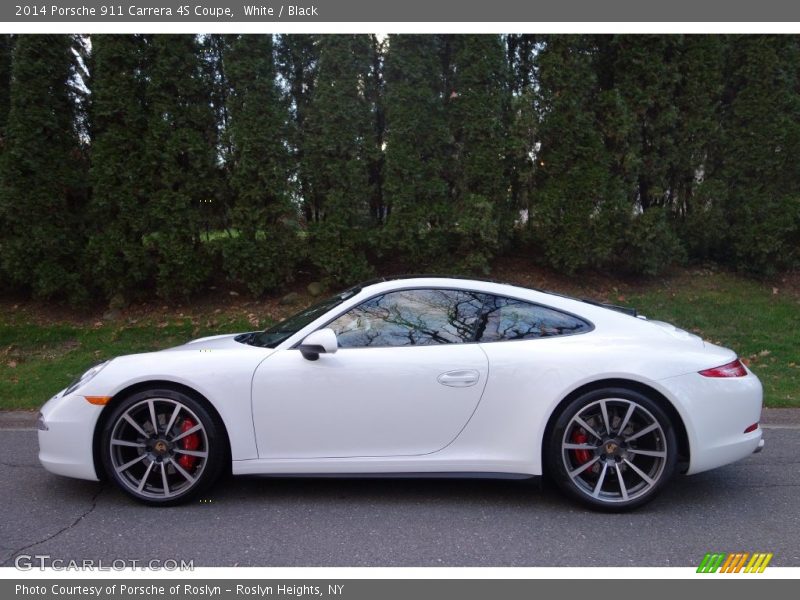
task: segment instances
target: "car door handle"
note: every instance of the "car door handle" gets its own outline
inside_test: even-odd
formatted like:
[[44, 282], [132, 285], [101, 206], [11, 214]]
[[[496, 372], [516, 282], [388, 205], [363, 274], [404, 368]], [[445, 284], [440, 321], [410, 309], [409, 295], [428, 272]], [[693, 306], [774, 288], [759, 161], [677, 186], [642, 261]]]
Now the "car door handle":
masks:
[[446, 372], [439, 375], [437, 379], [440, 384], [446, 385], [452, 387], [469, 387], [474, 385], [480, 380], [480, 375], [478, 371], [470, 369], [464, 370], [455, 370]]

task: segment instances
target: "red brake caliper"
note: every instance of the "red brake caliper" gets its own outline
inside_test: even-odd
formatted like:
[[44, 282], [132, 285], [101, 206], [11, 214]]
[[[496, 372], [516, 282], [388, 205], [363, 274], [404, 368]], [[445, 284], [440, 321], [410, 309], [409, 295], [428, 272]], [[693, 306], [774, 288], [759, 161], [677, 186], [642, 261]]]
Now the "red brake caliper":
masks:
[[[572, 451], [575, 459], [579, 464], [584, 464], [590, 460], [591, 454], [589, 450], [578, 449]], [[578, 428], [573, 431], [571, 438], [572, 442], [576, 444], [584, 444], [588, 442], [588, 437], [585, 432]]]
[[[198, 449], [200, 445], [200, 437], [198, 433], [193, 433], [186, 436], [180, 440], [181, 449], [193, 451]], [[195, 465], [198, 457], [183, 454], [177, 459], [180, 466], [187, 470], [191, 470]], [[183, 433], [193, 428], [197, 424], [191, 419], [187, 418], [182, 421], [179, 432]]]

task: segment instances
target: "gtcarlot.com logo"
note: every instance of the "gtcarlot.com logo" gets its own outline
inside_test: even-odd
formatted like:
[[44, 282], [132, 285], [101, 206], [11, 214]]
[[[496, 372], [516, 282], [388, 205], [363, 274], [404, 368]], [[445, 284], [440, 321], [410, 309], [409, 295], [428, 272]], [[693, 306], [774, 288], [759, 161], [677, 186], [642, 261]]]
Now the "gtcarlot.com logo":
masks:
[[16, 569], [26, 571], [37, 569], [42, 570], [51, 569], [57, 571], [122, 571], [128, 569], [141, 570], [194, 571], [194, 560], [158, 559], [144, 560], [128, 559], [79, 559], [54, 559], [49, 555], [27, 555], [23, 554], [15, 557], [14, 562]]
[[773, 557], [773, 553], [745, 553], [706, 553], [703, 559], [697, 569], [697, 573], [763, 573]]

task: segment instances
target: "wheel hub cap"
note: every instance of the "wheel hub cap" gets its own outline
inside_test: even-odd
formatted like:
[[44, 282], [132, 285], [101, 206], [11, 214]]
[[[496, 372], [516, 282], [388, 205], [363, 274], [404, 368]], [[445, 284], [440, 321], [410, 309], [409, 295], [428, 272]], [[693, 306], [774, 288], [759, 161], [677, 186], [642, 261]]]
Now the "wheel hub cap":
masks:
[[623, 442], [617, 439], [605, 439], [599, 448], [599, 451], [601, 458], [607, 461], [621, 461], [625, 456], [625, 450]]

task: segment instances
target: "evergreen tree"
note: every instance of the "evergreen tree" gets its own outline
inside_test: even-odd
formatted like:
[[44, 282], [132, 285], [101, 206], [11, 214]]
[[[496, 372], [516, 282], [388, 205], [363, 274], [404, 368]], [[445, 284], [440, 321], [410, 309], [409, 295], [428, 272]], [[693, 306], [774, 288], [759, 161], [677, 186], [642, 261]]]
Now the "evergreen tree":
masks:
[[537, 150], [538, 134], [538, 122], [536, 108], [536, 89], [538, 83], [535, 70], [535, 57], [541, 46], [540, 36], [525, 34], [511, 34], [506, 37], [507, 61], [510, 72], [509, 91], [510, 95], [506, 125], [508, 132], [507, 156], [506, 160], [509, 183], [510, 197], [509, 203], [512, 208], [521, 211], [523, 224], [528, 227], [533, 222], [528, 218], [532, 210], [531, 201], [533, 189], [534, 159]]
[[385, 43], [372, 33], [369, 37], [369, 69], [366, 81], [366, 99], [372, 114], [372, 129], [370, 137], [367, 143], [367, 153], [366, 158], [368, 163], [369, 181], [372, 192], [372, 196], [370, 200], [370, 217], [373, 228], [380, 228], [385, 222], [387, 215], [387, 209], [383, 195], [383, 186], [384, 175], [386, 122], [385, 111], [385, 72], [384, 58], [386, 50]]
[[1, 34], [0, 37], [0, 152], [2, 152], [5, 138], [5, 132], [10, 106], [11, 63], [13, 46], [13, 36], [8, 34]]
[[143, 36], [123, 35], [94, 35], [92, 39], [93, 68], [92, 85], [92, 115], [93, 131], [91, 172], [92, 195], [89, 207], [90, 227], [88, 238], [88, 261], [94, 278], [108, 299], [114, 298], [115, 303], [129, 300], [144, 292], [152, 281], [155, 267], [154, 259], [145, 246], [145, 238], [148, 233], [148, 203], [151, 191], [147, 186], [150, 176], [145, 159], [147, 131], [147, 108], [145, 100], [145, 84], [147, 40]]
[[303, 214], [306, 223], [312, 223], [314, 219], [312, 202], [308, 201], [313, 195], [311, 179], [306, 169], [305, 140], [307, 116], [315, 88], [316, 75], [319, 59], [319, 36], [306, 34], [280, 35], [276, 47], [278, 73], [285, 83], [291, 118], [288, 133], [288, 143], [293, 156], [295, 185], [295, 192], [298, 197], [304, 200], [302, 204]]
[[0, 263], [6, 279], [11, 285], [32, 291], [34, 295], [45, 298], [64, 297], [77, 301], [86, 293], [81, 280], [81, 258], [84, 236], [82, 217], [85, 203], [85, 163], [76, 125], [76, 108], [70, 94], [70, 85], [75, 73], [72, 36], [63, 35], [23, 35], [16, 38], [13, 56], [10, 101], [5, 144], [0, 171]]
[[410, 264], [446, 268], [451, 261], [449, 231], [457, 217], [453, 212], [446, 172], [446, 160], [449, 144], [449, 130], [445, 109], [439, 38], [427, 35], [391, 35], [386, 60], [386, 100], [387, 136], [384, 193], [390, 211], [386, 230], [387, 246], [397, 249]]
[[761, 36], [747, 35], [731, 38], [723, 108], [722, 164], [717, 175], [723, 182], [724, 196], [713, 199], [723, 208], [720, 212], [728, 222], [727, 235], [718, 257], [760, 275], [769, 275], [778, 270], [796, 265], [800, 256], [800, 163], [796, 159], [800, 151], [800, 107], [799, 82], [800, 48], [796, 36]]
[[232, 224], [239, 236], [226, 241], [224, 257], [226, 270], [233, 279], [245, 283], [255, 295], [279, 286], [291, 279], [294, 267], [300, 257], [296, 226], [297, 216], [291, 200], [289, 178], [289, 158], [285, 140], [288, 111], [277, 88], [272, 39], [269, 35], [241, 35], [230, 40], [225, 56], [225, 65], [231, 86], [229, 105], [231, 119], [232, 161], [231, 183], [234, 194]]
[[678, 83], [680, 79], [679, 60], [682, 36], [621, 36], [590, 36], [597, 46], [598, 99], [596, 117], [602, 128], [606, 157], [610, 162], [611, 175], [626, 189], [627, 205], [619, 217], [624, 228], [612, 234], [618, 241], [618, 247], [613, 251], [608, 264], [619, 269], [654, 274], [672, 263], [683, 260], [684, 252], [674, 231], [674, 221], [671, 217], [675, 191], [671, 178], [676, 174], [682, 150], [678, 145], [678, 133], [681, 126], [679, 109], [676, 103]]
[[371, 271], [366, 254], [369, 247], [370, 200], [375, 196], [370, 180], [369, 161], [371, 154], [373, 112], [366, 92], [370, 68], [370, 37], [362, 35], [330, 35], [322, 37], [319, 43], [319, 62], [315, 84], [315, 91], [310, 103], [304, 128], [301, 171], [308, 180], [310, 189], [304, 191], [303, 200], [310, 218], [309, 235], [311, 259], [328, 279], [341, 283], [362, 279]]
[[[2, 157], [6, 144], [6, 128], [8, 120], [10, 105], [11, 68], [13, 45], [13, 36], [4, 34], [0, 36], [0, 166], [2, 163]], [[0, 261], [0, 286], [5, 286], [2, 264]], [[2, 217], [2, 205], [0, 205], [0, 228], [4, 227], [5, 224]], [[0, 248], [2, 248], [2, 235], [0, 232]], [[2, 183], [0, 180], [0, 187]]]
[[678, 112], [675, 103], [675, 92], [679, 75], [677, 58], [680, 36], [648, 35], [637, 36], [620, 35], [610, 38], [608, 47], [602, 50], [611, 56], [605, 59], [613, 61], [613, 73], [609, 74], [624, 103], [631, 121], [627, 133], [627, 156], [634, 158], [632, 165], [628, 165], [628, 175], [632, 176], [632, 203], [644, 211], [653, 206], [665, 206], [669, 204], [671, 191], [669, 187], [668, 176], [676, 154], [675, 134], [678, 124]]
[[446, 37], [445, 58], [448, 72], [447, 79], [450, 90], [447, 103], [447, 114], [452, 142], [449, 167], [450, 192], [455, 211], [451, 229], [456, 239], [454, 252], [462, 269], [472, 272], [488, 272], [490, 259], [501, 245], [510, 236], [516, 215], [509, 201], [505, 164], [504, 96], [507, 76], [503, 45], [498, 35], [459, 35]]
[[[538, 104], [540, 111], [540, 148], [536, 158], [536, 186], [531, 217], [537, 244], [547, 262], [554, 267], [570, 272], [589, 266], [603, 266], [613, 259], [631, 211], [622, 179], [612, 171], [612, 154], [607, 152], [604, 128], [613, 131], [612, 123], [603, 124], [597, 113], [598, 105], [610, 106], [616, 99], [601, 96], [597, 75], [597, 47], [593, 40], [585, 36], [548, 36], [536, 59], [539, 76]], [[617, 125], [624, 127], [624, 120], [618, 119]], [[613, 111], [615, 118], [623, 111]]]
[[669, 187], [671, 194], [671, 207], [677, 221], [676, 229], [689, 256], [701, 260], [710, 257], [719, 246], [725, 234], [723, 226], [724, 220], [719, 213], [720, 207], [711, 200], [719, 195], [716, 175], [721, 141], [720, 109], [723, 85], [726, 37], [717, 35], [683, 36], [678, 59], [679, 76], [675, 96], [675, 105], [679, 115], [674, 137], [675, 152], [670, 164]]
[[157, 256], [156, 284], [159, 296], [171, 298], [185, 297], [200, 289], [208, 276], [210, 268], [206, 250], [201, 241], [200, 234], [204, 224], [201, 206], [216, 198], [215, 183], [217, 131], [209, 93], [210, 88], [202, 66], [198, 41], [193, 35], [159, 35], [153, 37], [147, 96], [149, 119], [145, 153], [151, 186], [149, 208], [150, 245]]
[[[306, 253], [327, 281], [345, 283], [366, 277], [379, 250], [391, 252], [412, 270], [487, 271], [491, 259], [506, 248], [518, 224], [526, 222], [525, 238], [548, 265], [567, 271], [596, 267], [653, 274], [687, 254], [693, 260], [714, 259], [761, 275], [797, 266], [800, 261], [800, 46], [797, 36], [391, 35], [386, 42], [369, 35], [212, 36], [92, 36], [0, 36], [0, 275], [4, 288], [24, 290], [41, 297], [83, 299], [88, 280], [113, 302], [131, 300], [155, 287], [161, 297], [185, 297], [201, 289], [215, 265], [257, 295], [283, 285]], [[210, 230], [228, 229], [229, 238], [203, 239]]]
[[213, 111], [217, 129], [215, 150], [217, 155], [216, 167], [213, 174], [215, 196], [201, 203], [201, 218], [203, 222], [208, 244], [213, 254], [220, 254], [215, 246], [219, 246], [221, 238], [214, 238], [210, 236], [211, 231], [227, 230], [230, 235], [231, 217], [234, 200], [234, 193], [230, 182], [233, 150], [231, 135], [231, 112], [230, 103], [231, 86], [224, 59], [228, 46], [229, 36], [221, 34], [208, 34], [200, 37], [201, 64]]

